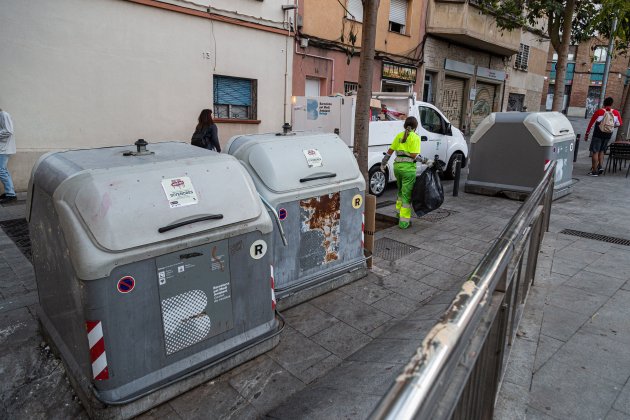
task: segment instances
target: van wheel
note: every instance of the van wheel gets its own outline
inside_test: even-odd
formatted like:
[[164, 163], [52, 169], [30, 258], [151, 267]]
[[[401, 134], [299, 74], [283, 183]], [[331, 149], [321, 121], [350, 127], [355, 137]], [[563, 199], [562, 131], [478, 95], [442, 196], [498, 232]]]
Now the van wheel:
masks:
[[385, 190], [386, 186], [388, 182], [388, 177], [387, 172], [382, 172], [379, 166], [375, 166], [370, 169], [369, 174], [369, 187], [370, 193], [378, 197], [382, 195]]
[[453, 153], [445, 170], [444, 171], [444, 178], [449, 180], [453, 180], [455, 177], [456, 166], [455, 162], [458, 158], [459, 159], [463, 162], [464, 158], [463, 154], [460, 152], [457, 152]]

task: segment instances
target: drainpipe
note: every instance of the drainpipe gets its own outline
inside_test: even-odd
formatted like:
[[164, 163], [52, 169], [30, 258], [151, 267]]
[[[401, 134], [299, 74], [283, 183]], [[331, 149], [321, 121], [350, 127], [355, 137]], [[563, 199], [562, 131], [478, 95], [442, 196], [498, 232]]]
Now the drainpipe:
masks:
[[311, 54], [297, 52], [299, 47], [297, 44], [297, 38], [296, 40], [295, 53], [299, 55], [330, 61], [332, 65], [331, 85], [330, 88], [330, 95], [333, 95], [334, 91], [334, 59], [327, 57]]

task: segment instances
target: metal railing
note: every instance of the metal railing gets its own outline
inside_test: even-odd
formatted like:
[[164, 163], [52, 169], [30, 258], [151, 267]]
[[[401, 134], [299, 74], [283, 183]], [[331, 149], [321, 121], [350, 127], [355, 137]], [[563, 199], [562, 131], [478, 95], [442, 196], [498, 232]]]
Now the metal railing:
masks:
[[372, 419], [492, 419], [496, 397], [509, 353], [509, 348], [516, 333], [529, 289], [534, 280], [538, 255], [544, 232], [548, 230], [554, 186], [555, 162], [546, 171], [542, 180], [515, 214], [489, 251], [485, 255], [464, 284], [452, 304], [429, 333], [410, 361], [382, 399], [372, 414]]

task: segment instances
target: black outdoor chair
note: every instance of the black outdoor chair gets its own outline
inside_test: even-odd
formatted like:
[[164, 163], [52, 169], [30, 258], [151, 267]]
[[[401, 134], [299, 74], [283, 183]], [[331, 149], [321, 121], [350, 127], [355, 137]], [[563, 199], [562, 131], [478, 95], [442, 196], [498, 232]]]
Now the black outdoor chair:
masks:
[[617, 170], [617, 166], [621, 171], [622, 167], [622, 163], [629, 167], [626, 173], [626, 179], [630, 170], [630, 165], [627, 165], [628, 161], [630, 161], [630, 143], [611, 143], [609, 147], [609, 153], [604, 174], [612, 170], [613, 174]]

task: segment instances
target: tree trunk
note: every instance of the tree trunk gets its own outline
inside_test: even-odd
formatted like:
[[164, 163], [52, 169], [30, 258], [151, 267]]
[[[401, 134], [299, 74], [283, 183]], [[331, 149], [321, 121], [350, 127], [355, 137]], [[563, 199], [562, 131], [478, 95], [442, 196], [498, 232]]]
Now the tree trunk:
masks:
[[554, 94], [552, 105], [552, 111], [562, 111], [565, 87], [566, 69], [568, 57], [568, 53], [571, 39], [571, 33], [572, 23], [575, 6], [575, 0], [568, 0], [564, 10], [562, 28], [561, 42], [557, 51], [558, 55], [558, 60], [556, 64], [556, 74]]
[[630, 86], [626, 86], [625, 99], [620, 109], [623, 125], [618, 129], [617, 134], [617, 141], [623, 141], [627, 140], [626, 135], [627, 137], [628, 130], [630, 126]]
[[357, 96], [354, 136], [354, 146], [353, 150], [360, 169], [366, 181], [366, 191], [369, 187], [368, 182], [368, 147], [369, 125], [370, 103], [372, 95], [373, 68], [375, 52], [375, 44], [377, 15], [379, 4], [379, 0], [363, 0], [363, 16], [361, 50], [360, 54], [359, 85]]

